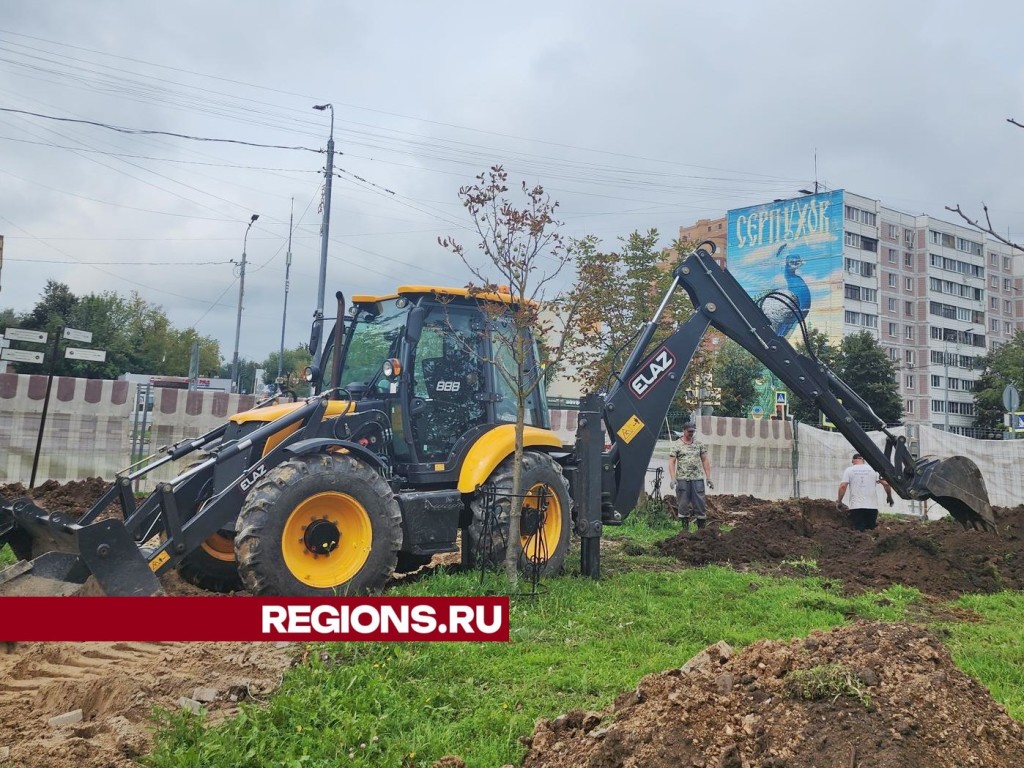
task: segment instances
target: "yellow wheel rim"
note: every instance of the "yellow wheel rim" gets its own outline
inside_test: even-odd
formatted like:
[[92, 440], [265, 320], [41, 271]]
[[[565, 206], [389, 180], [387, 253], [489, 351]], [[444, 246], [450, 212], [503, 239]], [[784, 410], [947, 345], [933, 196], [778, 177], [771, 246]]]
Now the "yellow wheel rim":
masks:
[[316, 588], [332, 588], [348, 582], [363, 568], [370, 554], [372, 542], [372, 528], [369, 515], [361, 503], [347, 494], [335, 492], [325, 492], [308, 497], [294, 509], [285, 523], [282, 539], [282, 552], [285, 565], [293, 576], [304, 584]]
[[562, 533], [562, 510], [558, 497], [548, 485], [540, 483], [531, 487], [525, 499], [522, 512], [520, 544], [525, 557], [533, 563], [544, 563], [552, 556], [560, 541]]
[[235, 562], [234, 543], [232, 538], [219, 533], [211, 536], [201, 544], [201, 549], [214, 559], [224, 562]]

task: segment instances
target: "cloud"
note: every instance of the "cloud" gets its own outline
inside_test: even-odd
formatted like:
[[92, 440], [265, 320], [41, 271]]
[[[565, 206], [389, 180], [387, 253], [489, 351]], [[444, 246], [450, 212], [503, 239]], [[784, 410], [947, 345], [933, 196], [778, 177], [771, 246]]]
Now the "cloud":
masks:
[[[469, 2], [371, 4], [351, 2], [133, 4], [17, 1], [0, 28], [0, 106], [123, 126], [322, 150], [329, 131], [329, 114], [311, 110], [314, 103], [334, 104], [338, 175], [334, 180], [326, 295], [385, 292], [407, 283], [463, 284], [468, 275], [457, 259], [436, 245], [438, 235], [453, 234], [470, 248], [477, 242], [456, 192], [493, 164], [504, 164], [512, 179], [543, 184], [556, 200], [568, 235], [596, 234], [611, 248], [619, 236], [656, 226], [667, 246], [681, 225], [792, 194], [816, 181], [880, 199], [892, 208], [954, 220], [942, 207], [957, 202], [978, 213], [983, 199], [1010, 236], [1024, 238], [1023, 131], [1004, 122], [1010, 115], [1024, 119], [1022, 63], [1015, 51], [1024, 8], [1007, 0], [967, 13], [954, 2], [862, 3], [853, 7], [798, 1], [704, 5], [667, 2], [523, 2], [513, 7]], [[0, 232], [6, 237], [0, 308], [31, 309], [48, 278], [66, 281], [74, 292], [134, 291], [167, 311], [173, 323], [219, 339], [224, 357], [232, 352], [238, 300], [237, 267], [250, 214], [261, 214], [248, 236], [241, 356], [259, 360], [277, 349], [281, 330], [289, 217], [295, 199], [287, 333], [288, 346], [305, 338], [317, 297], [322, 153], [121, 134], [107, 129], [0, 113]]]

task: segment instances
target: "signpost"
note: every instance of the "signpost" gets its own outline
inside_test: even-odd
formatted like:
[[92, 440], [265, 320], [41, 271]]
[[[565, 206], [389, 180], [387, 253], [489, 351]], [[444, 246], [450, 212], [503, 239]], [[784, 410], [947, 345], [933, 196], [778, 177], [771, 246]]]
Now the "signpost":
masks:
[[106, 351], [102, 350], [93, 350], [81, 348], [68, 347], [65, 351], [65, 357], [69, 359], [94, 361], [101, 362], [105, 361], [106, 355]]
[[17, 341], [21, 341], [33, 343], [46, 343], [48, 336], [46, 332], [28, 330], [12, 328], [7, 328], [4, 335], [8, 340]]
[[[59, 346], [62, 339], [86, 343], [92, 343], [93, 332], [63, 327], [54, 337], [51, 361], [44, 398], [29, 486], [30, 491], [34, 487], [54, 375], [59, 354]], [[40, 331], [12, 328], [7, 328], [4, 333], [5, 344], [0, 344], [0, 359], [24, 363], [39, 364], [44, 361], [44, 352], [10, 349], [9, 341], [17, 341], [31, 343], [47, 343], [48, 333]], [[106, 351], [69, 347], [65, 351], [65, 357], [72, 360], [105, 361]]]
[[63, 332], [63, 338], [74, 341], [86, 343], [91, 343], [93, 334], [88, 331], [78, 330], [70, 328], [65, 328]]
[[1002, 395], [1002, 402], [1005, 409], [1010, 415], [1010, 423], [1011, 439], [1016, 440], [1016, 430], [1022, 427], [1018, 424], [1017, 413], [1020, 403], [1020, 393], [1012, 384], [1008, 384], [1004, 389]]
[[10, 349], [11, 348], [0, 349], [0, 359], [14, 362], [31, 363], [43, 363], [44, 353], [31, 351]]

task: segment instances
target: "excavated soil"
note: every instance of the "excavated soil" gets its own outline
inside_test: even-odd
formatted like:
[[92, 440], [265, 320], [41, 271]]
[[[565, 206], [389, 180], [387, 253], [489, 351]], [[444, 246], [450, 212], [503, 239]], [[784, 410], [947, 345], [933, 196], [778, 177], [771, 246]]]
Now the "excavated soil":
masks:
[[877, 529], [861, 533], [850, 527], [846, 513], [838, 511], [831, 501], [808, 499], [766, 501], [747, 496], [709, 496], [709, 523], [702, 531], [683, 532], [660, 545], [663, 551], [688, 565], [722, 564], [741, 569], [819, 576], [839, 581], [848, 593], [880, 590], [897, 583], [910, 586], [935, 597], [951, 599], [968, 593], [992, 593], [1004, 590], [1024, 590], [1024, 505], [1013, 509], [993, 508], [998, 533], [966, 530], [950, 517], [935, 521], [880, 515]]
[[[293, 657], [295, 645], [268, 643], [152, 643], [146, 642], [18, 643], [0, 642], [0, 766], [14, 768], [129, 768], [151, 749], [154, 707], [169, 711], [203, 708], [212, 723], [235, 715], [242, 700], [261, 700], [277, 688]], [[0, 496], [9, 500], [28, 496], [44, 509], [64, 511], [80, 518], [110, 485], [96, 477], [61, 485], [48, 480], [30, 492], [19, 484], [0, 486]], [[163, 589], [170, 595], [209, 595], [172, 575], [162, 578]], [[75, 722], [50, 721], [62, 715]], [[3, 634], [3, 617], [0, 613], [0, 638]]]
[[536, 726], [524, 768], [966, 768], [1018, 768], [1024, 764], [1024, 731], [981, 686], [958, 670], [940, 640], [919, 626], [899, 624], [860, 623], [788, 642], [760, 641], [733, 655], [724, 643], [711, 647], [682, 668], [644, 677], [635, 690], [621, 694], [610, 708], [597, 712], [574, 711]]
[[[692, 766], [696, 768], [939, 768], [977, 765], [1008, 768], [1024, 765], [1024, 733], [986, 691], [955, 668], [940, 641], [919, 626], [862, 623], [786, 643], [761, 641], [735, 655], [716, 647], [686, 669], [649, 676], [604, 712], [573, 712], [537, 725], [524, 766]], [[278, 685], [291, 651], [268, 644], [189, 643], [0, 644], [0, 763], [23, 768], [92, 768], [128, 766], [149, 748], [152, 707], [178, 709], [195, 696], [214, 696], [203, 705], [215, 718], [230, 717], [244, 697], [261, 697]], [[744, 496], [709, 496], [711, 524], [701, 531], [679, 534], [660, 546], [684, 565], [716, 564], [771, 573], [818, 574], [854, 593], [904, 583], [937, 598], [1024, 588], [1024, 507], [995, 510], [999, 535], [965, 530], [950, 520], [934, 522], [883, 517], [875, 531], [856, 533], [829, 501], [802, 499], [774, 503]], [[62, 485], [46, 483], [28, 494], [21, 486], [0, 486], [0, 496], [10, 499], [30, 494], [39, 506], [80, 515], [108, 486], [96, 478]], [[202, 594], [173, 576], [163, 579], [167, 594]], [[81, 708], [83, 720], [71, 725], [50, 725], [49, 718]], [[440, 765], [462, 764], [452, 756]]]

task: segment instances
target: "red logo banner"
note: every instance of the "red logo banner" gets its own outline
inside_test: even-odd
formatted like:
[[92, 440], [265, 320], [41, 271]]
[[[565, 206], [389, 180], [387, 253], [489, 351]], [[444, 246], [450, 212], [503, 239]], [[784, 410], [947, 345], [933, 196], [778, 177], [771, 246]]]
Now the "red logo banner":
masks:
[[0, 597], [0, 641], [404, 641], [447, 641], [504, 642], [509, 640], [509, 599], [505, 597], [364, 597], [360, 598], [154, 597]]

